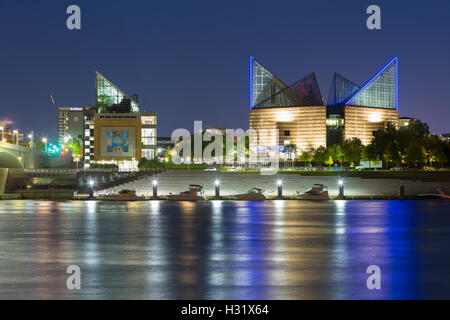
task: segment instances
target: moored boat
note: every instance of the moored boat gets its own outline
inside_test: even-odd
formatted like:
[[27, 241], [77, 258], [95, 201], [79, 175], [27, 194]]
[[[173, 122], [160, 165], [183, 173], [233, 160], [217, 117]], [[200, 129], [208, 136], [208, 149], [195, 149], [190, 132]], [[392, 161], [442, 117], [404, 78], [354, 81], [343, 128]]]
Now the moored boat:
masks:
[[205, 198], [202, 193], [203, 193], [203, 186], [192, 184], [190, 185], [189, 185], [188, 189], [178, 194], [170, 194], [166, 196], [168, 200], [185, 201], [196, 201], [205, 200]]
[[107, 194], [98, 196], [99, 201], [100, 200], [119, 201], [141, 201], [146, 200], [146, 196], [140, 196], [136, 195], [136, 190], [131, 190], [125, 189], [120, 191], [116, 194]]
[[307, 200], [329, 200], [328, 187], [322, 184], [314, 184], [311, 188], [306, 191], [305, 193], [299, 194], [296, 197], [296, 199]]
[[419, 194], [419, 197], [423, 199], [445, 199], [450, 200], [450, 196], [446, 194], [445, 193], [442, 189], [437, 189], [437, 193], [425, 194]]
[[264, 190], [263, 190], [259, 188], [251, 188], [248, 192], [241, 194], [232, 195], [231, 198], [235, 200], [239, 200], [258, 201], [267, 200], [267, 196], [264, 194]]

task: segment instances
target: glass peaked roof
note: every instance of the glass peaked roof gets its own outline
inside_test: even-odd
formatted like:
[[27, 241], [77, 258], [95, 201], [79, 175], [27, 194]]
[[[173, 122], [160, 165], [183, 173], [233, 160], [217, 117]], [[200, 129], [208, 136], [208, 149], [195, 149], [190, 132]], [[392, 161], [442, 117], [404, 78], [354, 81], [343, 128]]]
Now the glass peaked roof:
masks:
[[136, 113], [140, 112], [140, 106], [135, 100], [131, 98], [125, 93], [102, 75], [96, 70], [96, 103], [100, 110], [106, 107], [110, 107], [114, 105], [121, 105], [119, 104], [130, 102], [131, 106], [131, 112]]
[[345, 105], [354, 106], [370, 107], [390, 109], [398, 109], [398, 58], [394, 58], [358, 91], [349, 99], [345, 103]]
[[[314, 72], [290, 86], [286, 85], [252, 57], [250, 57], [250, 108], [298, 107], [303, 106], [315, 106], [324, 105], [318, 84]], [[398, 58], [395, 57], [363, 86], [361, 87], [337, 73], [334, 74], [327, 102], [327, 106], [331, 107], [354, 106], [391, 109], [398, 110]]]
[[311, 74], [303, 78], [292, 85], [280, 91], [254, 106], [254, 108], [283, 107], [315, 106], [319, 106], [323, 105], [323, 101], [320, 92], [316, 78], [314, 73]]
[[285, 84], [252, 57], [250, 57], [250, 108], [288, 107], [299, 106], [308, 106], [323, 105], [323, 101], [320, 92], [318, 84], [314, 72], [290, 86]]
[[360, 89], [360, 87], [351, 81], [345, 78], [338, 73], [334, 73], [333, 79], [328, 98], [327, 105], [330, 106], [338, 106], [342, 104], [342, 102]]
[[250, 108], [252, 108], [258, 104], [279, 92], [288, 87], [283, 82], [270, 72], [252, 57], [250, 57]]

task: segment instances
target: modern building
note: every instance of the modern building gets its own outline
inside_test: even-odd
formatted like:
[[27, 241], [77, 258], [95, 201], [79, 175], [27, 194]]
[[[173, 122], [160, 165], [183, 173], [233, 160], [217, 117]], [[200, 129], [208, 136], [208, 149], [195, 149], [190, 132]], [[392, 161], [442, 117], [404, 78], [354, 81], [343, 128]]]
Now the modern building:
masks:
[[58, 145], [64, 145], [68, 140], [77, 139], [81, 142], [83, 141], [83, 133], [84, 107], [59, 107], [57, 112], [58, 120]]
[[85, 109], [84, 114], [84, 162], [85, 168], [90, 168], [97, 164], [101, 165], [112, 164], [117, 165], [120, 170], [132, 170], [137, 169], [137, 164], [142, 157], [149, 159], [154, 158], [157, 138], [157, 116], [155, 112], [140, 112], [141, 108], [137, 96], [129, 96], [101, 74], [96, 71], [96, 105]]
[[142, 157], [145, 157], [147, 159], [152, 159], [155, 157], [157, 146], [157, 116], [155, 112], [141, 112], [142, 142]]
[[324, 146], [340, 143], [347, 139], [358, 138], [365, 144], [369, 144], [373, 137], [374, 131], [384, 129], [388, 121], [398, 127], [398, 59], [394, 58], [368, 81], [362, 87], [336, 73], [334, 75], [328, 98], [327, 104], [324, 103], [314, 72], [289, 86], [285, 84], [252, 57], [250, 57], [250, 128], [257, 131], [257, 140], [251, 140], [257, 143], [259, 147], [272, 146], [295, 145], [298, 151], [310, 151], [320, 146]]
[[417, 120], [418, 119], [407, 117], [400, 117], [398, 120], [399, 125], [399, 129], [406, 128], [408, 127], [410, 123]]

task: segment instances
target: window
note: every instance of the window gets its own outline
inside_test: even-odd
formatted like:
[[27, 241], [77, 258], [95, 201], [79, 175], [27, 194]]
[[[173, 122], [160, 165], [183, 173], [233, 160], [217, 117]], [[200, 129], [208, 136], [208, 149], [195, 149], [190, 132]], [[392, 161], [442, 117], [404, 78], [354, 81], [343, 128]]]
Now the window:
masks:
[[141, 119], [143, 125], [156, 125], [156, 116], [142, 116]]
[[285, 130], [284, 132], [284, 136], [290, 136], [290, 131], [289, 130]]

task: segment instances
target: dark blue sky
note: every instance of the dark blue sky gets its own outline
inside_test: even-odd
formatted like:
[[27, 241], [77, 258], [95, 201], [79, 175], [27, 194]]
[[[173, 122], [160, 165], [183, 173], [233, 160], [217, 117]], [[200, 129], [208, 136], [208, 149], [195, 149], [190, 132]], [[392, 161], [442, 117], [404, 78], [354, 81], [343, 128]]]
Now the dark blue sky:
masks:
[[[12, 119], [21, 130], [34, 128], [38, 134], [56, 137], [56, 112], [48, 96], [52, 93], [57, 104], [63, 106], [80, 106], [94, 104], [94, 70], [98, 70], [130, 95], [137, 93], [146, 111], [157, 111], [159, 116], [159, 135], [169, 135], [173, 129], [182, 127], [192, 130], [193, 120], [203, 120], [203, 124], [231, 128], [248, 128], [248, 57], [252, 55], [288, 85], [313, 71], [316, 73], [323, 96], [327, 98], [333, 72], [337, 72], [361, 85], [394, 56], [399, 56], [400, 115], [416, 117], [429, 123], [434, 133], [450, 132], [450, 0], [418, 1], [366, 1], [362, 0], [268, 1], [263, 0], [191, 1], [19, 1], [0, 1], [0, 62], [1, 118]], [[66, 27], [66, 7], [71, 4], [80, 5], [82, 12], [82, 31], [69, 31]], [[366, 30], [366, 7], [377, 3], [382, 9], [382, 31]]]

